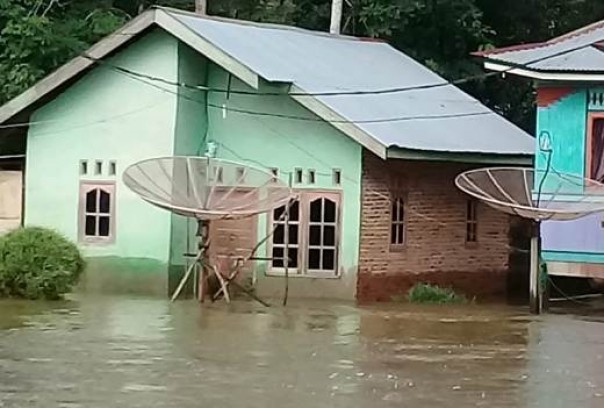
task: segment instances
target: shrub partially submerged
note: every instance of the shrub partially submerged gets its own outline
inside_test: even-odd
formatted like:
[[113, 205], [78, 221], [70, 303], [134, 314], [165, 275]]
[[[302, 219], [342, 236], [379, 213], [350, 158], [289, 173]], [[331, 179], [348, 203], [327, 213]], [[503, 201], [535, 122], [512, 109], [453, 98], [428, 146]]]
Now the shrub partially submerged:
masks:
[[0, 295], [33, 299], [45, 299], [54, 300], [71, 291], [84, 268], [84, 261], [76, 245], [58, 233], [47, 229], [36, 227], [27, 227], [12, 231], [0, 238]]
[[436, 304], [459, 303], [466, 303], [468, 299], [463, 295], [458, 294], [451, 288], [443, 288], [436, 285], [432, 285], [424, 283], [417, 283], [407, 292], [407, 299], [412, 303], [425, 303]]

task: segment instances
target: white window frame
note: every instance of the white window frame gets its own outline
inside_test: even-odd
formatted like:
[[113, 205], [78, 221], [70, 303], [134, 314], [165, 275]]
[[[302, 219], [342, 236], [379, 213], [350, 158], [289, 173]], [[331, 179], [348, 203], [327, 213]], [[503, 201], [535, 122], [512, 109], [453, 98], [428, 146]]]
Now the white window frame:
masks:
[[[80, 243], [91, 244], [112, 244], [115, 240], [116, 213], [115, 208], [115, 181], [98, 181], [81, 181], [79, 188], [78, 234], [78, 239]], [[97, 212], [91, 213], [87, 212], [86, 207], [86, 198], [87, 194], [96, 189], [102, 190], [109, 194], [110, 198], [109, 203], [110, 207], [108, 215], [109, 219], [109, 236], [98, 236], [100, 235], [90, 236], [86, 235], [86, 216], [95, 216], [97, 220], [96, 228], [98, 232], [98, 222], [99, 218], [106, 215], [98, 212], [100, 204], [97, 200]], [[100, 193], [97, 199], [100, 200]]]
[[[341, 192], [330, 190], [318, 190], [314, 189], [310, 190], [301, 189], [296, 191], [298, 195], [299, 205], [298, 238], [297, 242], [298, 256], [297, 268], [288, 267], [288, 275], [291, 277], [328, 278], [340, 278], [341, 226]], [[309, 270], [308, 266], [309, 262], [309, 257], [310, 225], [320, 225], [335, 224], [334, 263], [334, 270], [325, 271], [323, 270]], [[310, 222], [310, 203], [318, 198], [325, 198], [334, 202], [336, 207], [336, 214], [335, 223], [317, 222]], [[283, 276], [285, 273], [285, 267], [272, 267], [272, 261], [268, 260], [267, 265], [266, 274], [272, 276]], [[275, 226], [273, 211], [267, 215], [268, 219], [267, 226], [270, 234]], [[274, 243], [272, 237], [267, 244], [267, 257], [272, 256]], [[278, 247], [285, 247], [281, 243]]]

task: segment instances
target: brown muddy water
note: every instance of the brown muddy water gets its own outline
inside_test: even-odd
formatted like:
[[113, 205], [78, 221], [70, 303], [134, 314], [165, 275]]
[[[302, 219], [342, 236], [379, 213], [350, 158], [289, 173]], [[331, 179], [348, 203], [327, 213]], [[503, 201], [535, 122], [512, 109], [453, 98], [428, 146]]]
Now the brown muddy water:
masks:
[[500, 306], [428, 307], [393, 305], [358, 308], [352, 305], [327, 303], [294, 303], [286, 309], [275, 307], [268, 309], [249, 303], [199, 305], [191, 300], [172, 304], [162, 300], [106, 297], [76, 299], [59, 303], [0, 301], [0, 407], [184, 407], [473, 407], [604, 407], [604, 310], [575, 309], [536, 318], [525, 313], [526, 309]]

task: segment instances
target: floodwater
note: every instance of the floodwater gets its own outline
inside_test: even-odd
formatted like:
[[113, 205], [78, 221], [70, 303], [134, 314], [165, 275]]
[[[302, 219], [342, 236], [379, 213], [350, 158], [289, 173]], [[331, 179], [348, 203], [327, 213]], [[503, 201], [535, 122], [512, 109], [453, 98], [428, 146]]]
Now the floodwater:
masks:
[[266, 308], [245, 302], [200, 306], [192, 300], [172, 304], [163, 300], [107, 297], [75, 299], [59, 303], [0, 301], [0, 407], [105, 407], [180, 407], [265, 407], [604, 407], [604, 310], [569, 309], [542, 317], [530, 317], [524, 308], [479, 305], [422, 307], [406, 305], [386, 305], [359, 308], [348, 304], [292, 302], [291, 306]]

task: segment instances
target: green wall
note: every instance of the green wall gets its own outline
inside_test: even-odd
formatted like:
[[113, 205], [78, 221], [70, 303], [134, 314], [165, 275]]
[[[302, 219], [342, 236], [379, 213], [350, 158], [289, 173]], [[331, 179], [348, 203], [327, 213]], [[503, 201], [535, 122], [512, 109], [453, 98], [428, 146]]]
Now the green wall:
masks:
[[[210, 93], [208, 111], [209, 124], [208, 139], [217, 143], [217, 156], [223, 158], [269, 168], [278, 168], [282, 179], [288, 181], [288, 174], [298, 167], [304, 169], [304, 183], [293, 187], [304, 188], [338, 190], [342, 192], [341, 205], [341, 234], [339, 259], [340, 279], [296, 277], [290, 280], [290, 293], [294, 296], [323, 296], [353, 299], [355, 295], [359, 245], [362, 147], [329, 124], [319, 121], [299, 121], [283, 118], [253, 115], [234, 111], [241, 110], [278, 114], [317, 119], [318, 118], [288, 96], [265, 96], [217, 93]], [[257, 263], [257, 289], [261, 294], [279, 296], [283, 293], [283, 278], [266, 276], [263, 263]], [[229, 74], [212, 63], [209, 70], [208, 83], [210, 87], [225, 89], [229, 86]], [[231, 76], [229, 89], [252, 91], [249, 87]], [[332, 176], [333, 168], [342, 169], [342, 187], [334, 186]], [[261, 216], [258, 227], [258, 239], [267, 235], [266, 218]], [[307, 169], [314, 169], [317, 173], [315, 185], [309, 186], [306, 182]], [[276, 91], [282, 88], [262, 83], [260, 91]]]
[[[169, 213], [147, 204], [126, 188], [121, 181], [122, 171], [132, 163], [150, 157], [171, 155], [174, 150], [174, 138], [177, 98], [175, 94], [168, 93], [101, 66], [92, 70], [32, 115], [31, 122], [49, 122], [32, 125], [29, 129], [25, 178], [25, 223], [55, 228], [71, 239], [78, 240], [78, 208], [80, 180], [116, 180], [116, 220], [115, 243], [108, 245], [80, 245], [95, 274], [85, 279], [93, 286], [106, 286], [112, 275], [119, 275], [119, 281], [126, 282], [123, 275], [128, 273], [143, 274], [156, 282], [157, 292], [164, 292], [167, 281], [166, 267], [168, 262], [171, 218]], [[126, 68], [173, 80], [177, 79], [177, 40], [165, 33], [152, 32], [111, 58], [111, 62]], [[102, 176], [79, 176], [79, 161], [86, 158], [92, 171], [94, 160], [103, 160], [105, 164]], [[117, 161], [117, 175], [113, 177], [106, 175], [108, 160]], [[137, 290], [135, 278], [132, 287], [118, 286], [117, 291]], [[120, 269], [120, 259], [129, 267]]]
[[[90, 264], [84, 285], [110, 291], [137, 291], [165, 293], [168, 285], [175, 286], [187, 262], [182, 253], [196, 250], [194, 222], [151, 206], [129, 191], [121, 182], [122, 171], [129, 165], [143, 159], [160, 156], [204, 154], [207, 140], [217, 142], [217, 156], [258, 166], [279, 168], [283, 179], [297, 167], [304, 169], [305, 182], [293, 187], [342, 191], [339, 266], [340, 277], [336, 279], [294, 278], [290, 279], [290, 293], [294, 296], [324, 296], [354, 299], [359, 245], [361, 173], [361, 147], [330, 125], [320, 121], [302, 121], [234, 112], [230, 108], [318, 118], [287, 96], [251, 96], [202, 92], [155, 82], [153, 86], [106, 68], [97, 66], [53, 100], [35, 112], [31, 120], [46, 122], [31, 126], [28, 136], [25, 203], [25, 223], [55, 228], [70, 238], [77, 240], [79, 185], [81, 179], [116, 180], [116, 241], [109, 245], [80, 245]], [[147, 35], [111, 58], [119, 66], [165, 79], [212, 87], [253, 90], [227, 73], [169, 35], [156, 31]], [[117, 161], [118, 176], [79, 176], [79, 161], [87, 158], [91, 169], [95, 160]], [[257, 288], [262, 295], [281, 295], [284, 278], [265, 276], [265, 265], [257, 263]], [[267, 233], [266, 218], [260, 217], [257, 238], [262, 239]], [[341, 169], [342, 186], [333, 186], [332, 169]], [[311, 186], [305, 184], [308, 169], [316, 170], [316, 183]], [[261, 91], [284, 89], [262, 82]]]
[[[583, 177], [585, 165], [585, 146], [587, 103], [586, 90], [580, 89], [545, 107], [539, 107], [537, 111], [537, 137], [544, 131], [550, 132], [553, 152], [551, 166], [560, 172], [573, 174]], [[537, 169], [545, 170], [547, 156], [539, 150], [539, 138], [536, 137], [536, 156], [535, 161]]]
[[[208, 126], [206, 105], [207, 101], [207, 93], [184, 87], [179, 87], [176, 116], [174, 150], [173, 155], [178, 156], [187, 156], [203, 154]], [[188, 263], [183, 253], [194, 253], [197, 249], [195, 234], [196, 230], [196, 225], [194, 221], [188, 218], [174, 214], [172, 218], [170, 256], [169, 288], [171, 292], [180, 280]], [[179, 83], [203, 86], [207, 85], [208, 61], [183, 43], [178, 43], [178, 77]], [[190, 286], [186, 293], [191, 294]]]

